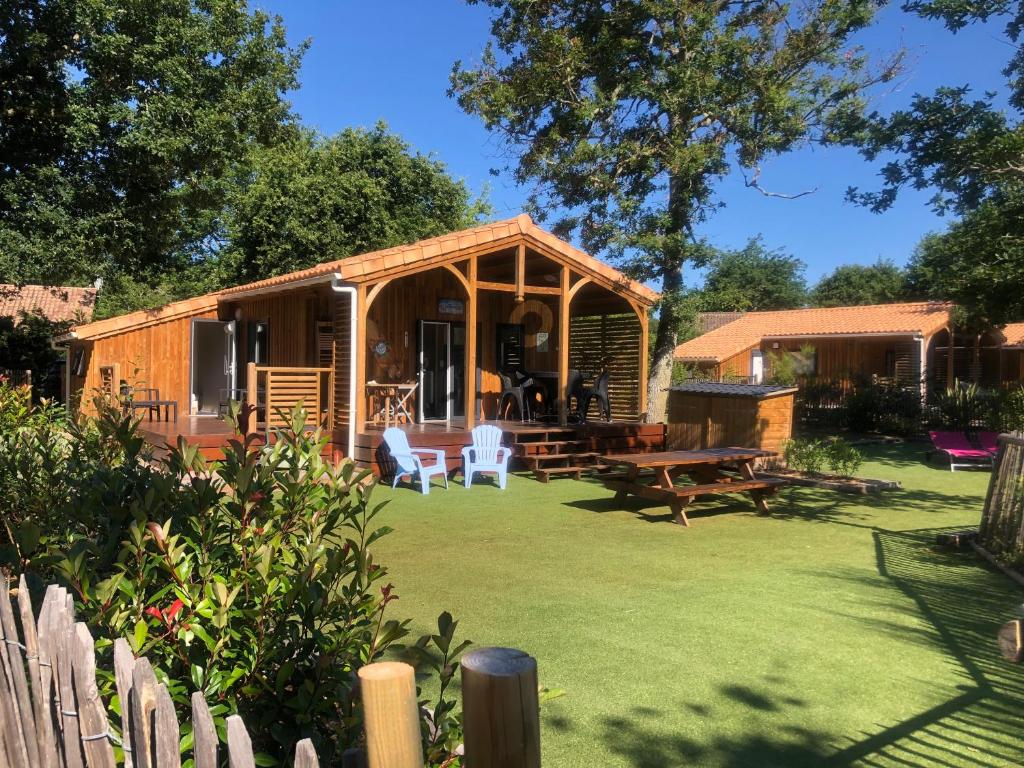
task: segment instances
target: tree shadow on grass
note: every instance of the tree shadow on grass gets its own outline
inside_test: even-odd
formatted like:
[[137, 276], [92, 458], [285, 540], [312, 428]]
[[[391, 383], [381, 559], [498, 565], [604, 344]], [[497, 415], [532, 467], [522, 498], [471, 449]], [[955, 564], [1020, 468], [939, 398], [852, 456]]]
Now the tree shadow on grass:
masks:
[[[631, 768], [664, 768], [668, 766], [705, 765], [732, 768], [879, 766], [906, 768], [1021, 765], [1024, 760], [1024, 673], [1000, 658], [994, 639], [997, 628], [1011, 616], [1022, 595], [1012, 583], [969, 555], [935, 549], [934, 536], [950, 528], [930, 528], [907, 531], [873, 531], [878, 571], [885, 581], [860, 574], [831, 574], [830, 578], [860, 582], [874, 589], [895, 590], [916, 606], [916, 616], [928, 626], [925, 632], [883, 621], [882, 630], [933, 644], [949, 658], [953, 678], [935, 681], [936, 685], [956, 692], [947, 700], [898, 722], [878, 722], [853, 734], [825, 733], [800, 726], [801, 699], [778, 695], [782, 681], [772, 681], [769, 692], [736, 684], [723, 686], [719, 692], [748, 709], [751, 724], [760, 713], [774, 713], [793, 725], [775, 725], [769, 734], [751, 727], [749, 733], [737, 738], [714, 732], [715, 708], [710, 703], [682, 704], [680, 710], [695, 722], [707, 721], [710, 727], [705, 740], [672, 732], [672, 722], [661, 722], [667, 715], [619, 716], [604, 720], [604, 737], [608, 750], [627, 759]], [[878, 623], [868, 612], [858, 618], [866, 624]]]

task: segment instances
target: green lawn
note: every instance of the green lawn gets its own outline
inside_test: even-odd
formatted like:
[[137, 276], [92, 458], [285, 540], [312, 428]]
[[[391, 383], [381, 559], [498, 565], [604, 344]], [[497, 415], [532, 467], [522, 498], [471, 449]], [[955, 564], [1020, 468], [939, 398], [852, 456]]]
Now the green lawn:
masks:
[[639, 501], [617, 511], [600, 484], [562, 480], [545, 485], [526, 477], [512, 477], [505, 492], [486, 484], [434, 489], [427, 498], [407, 488], [377, 490], [375, 499], [392, 499], [381, 518], [397, 530], [376, 547], [400, 595], [393, 614], [413, 617], [417, 633], [428, 630], [439, 611], [450, 610], [460, 622], [460, 634], [477, 644], [519, 647], [538, 658], [541, 684], [567, 693], [542, 707], [544, 766], [667, 768], [671, 766], [988, 766], [1020, 764], [1024, 751], [1024, 671], [1000, 660], [993, 635], [1024, 597], [1011, 582], [970, 556], [937, 552], [931, 547], [936, 531], [977, 524], [988, 472], [950, 472], [921, 464], [922, 446], [874, 448], [859, 475], [902, 480], [904, 490], [875, 497], [852, 497], [806, 489], [788, 489], [775, 499], [772, 518], [758, 517], [745, 496], [694, 503], [689, 530], [672, 524], [666, 510]]

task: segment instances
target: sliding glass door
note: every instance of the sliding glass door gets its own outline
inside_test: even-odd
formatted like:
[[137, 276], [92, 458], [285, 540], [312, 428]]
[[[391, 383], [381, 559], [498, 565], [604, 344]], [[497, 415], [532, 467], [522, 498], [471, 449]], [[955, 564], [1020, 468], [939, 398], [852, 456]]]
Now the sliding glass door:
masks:
[[452, 417], [452, 332], [451, 324], [446, 322], [419, 321], [419, 358], [418, 362], [419, 378], [419, 417], [421, 421], [448, 420]]

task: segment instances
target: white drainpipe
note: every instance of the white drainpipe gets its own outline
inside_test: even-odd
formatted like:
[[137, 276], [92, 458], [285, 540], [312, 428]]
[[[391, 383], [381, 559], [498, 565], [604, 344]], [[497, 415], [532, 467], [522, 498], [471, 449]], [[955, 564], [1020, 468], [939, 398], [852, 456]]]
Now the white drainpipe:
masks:
[[340, 274], [334, 274], [331, 279], [331, 289], [337, 293], [347, 293], [350, 297], [350, 332], [349, 405], [348, 446], [347, 454], [348, 458], [354, 458], [357, 410], [356, 373], [356, 366], [358, 359], [356, 347], [357, 343], [357, 330], [356, 326], [358, 319], [357, 295], [355, 286], [341, 284]]

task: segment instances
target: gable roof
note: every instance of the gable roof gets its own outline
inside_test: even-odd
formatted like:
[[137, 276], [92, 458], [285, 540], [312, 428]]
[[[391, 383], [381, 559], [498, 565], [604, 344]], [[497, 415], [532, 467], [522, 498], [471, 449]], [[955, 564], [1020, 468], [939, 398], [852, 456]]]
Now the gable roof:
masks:
[[718, 363], [758, 345], [766, 338], [810, 338], [834, 336], [875, 335], [929, 335], [951, 323], [952, 304], [945, 302], [914, 302], [910, 303], [755, 312], [750, 312], [703, 335], [679, 345], [675, 351], [675, 359], [690, 362], [711, 362]]
[[21, 322], [23, 313], [40, 315], [53, 322], [76, 321], [87, 321], [91, 318], [95, 305], [97, 290], [93, 288], [29, 285], [0, 284], [0, 317], [13, 317], [16, 325]]
[[344, 282], [364, 283], [419, 270], [458, 259], [462, 252], [478, 248], [488, 250], [514, 245], [523, 240], [539, 251], [571, 263], [578, 271], [608, 286], [630, 294], [636, 300], [646, 306], [653, 305], [661, 295], [644, 285], [627, 277], [619, 271], [539, 227], [525, 213], [515, 217], [408, 244], [325, 262], [309, 268], [226, 289], [220, 293], [224, 297], [338, 273]]
[[202, 312], [216, 307], [218, 303], [249, 292], [278, 288], [285, 289], [291, 284], [328, 279], [337, 274], [344, 283], [366, 283], [434, 267], [458, 259], [465, 252], [477, 249], [489, 251], [524, 242], [537, 251], [570, 264], [574, 270], [609, 288], [625, 294], [640, 305], [650, 308], [660, 297], [659, 293], [535, 225], [527, 214], [408, 244], [326, 262], [301, 270], [218, 291], [150, 310], [143, 310], [75, 327], [70, 337], [82, 339], [96, 338], [132, 328]]

